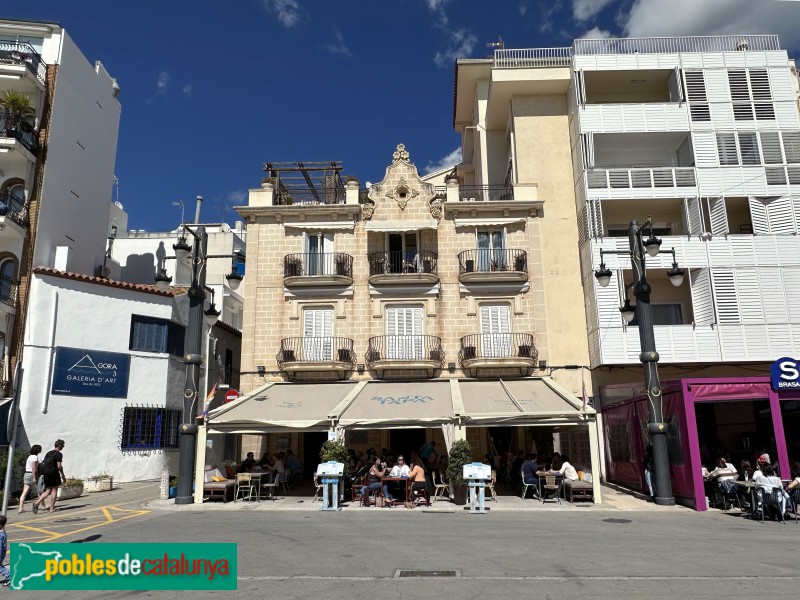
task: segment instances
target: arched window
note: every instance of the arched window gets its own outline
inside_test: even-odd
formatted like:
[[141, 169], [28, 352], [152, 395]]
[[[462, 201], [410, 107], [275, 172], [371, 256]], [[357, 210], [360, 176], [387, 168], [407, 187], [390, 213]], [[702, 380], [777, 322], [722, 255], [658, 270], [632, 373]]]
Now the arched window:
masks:
[[17, 273], [17, 262], [15, 258], [11, 257], [0, 259], [0, 302], [14, 306], [16, 303], [17, 285], [16, 281]]
[[20, 201], [24, 204], [25, 198], [25, 188], [24, 184], [18, 183], [8, 187], [8, 191]]

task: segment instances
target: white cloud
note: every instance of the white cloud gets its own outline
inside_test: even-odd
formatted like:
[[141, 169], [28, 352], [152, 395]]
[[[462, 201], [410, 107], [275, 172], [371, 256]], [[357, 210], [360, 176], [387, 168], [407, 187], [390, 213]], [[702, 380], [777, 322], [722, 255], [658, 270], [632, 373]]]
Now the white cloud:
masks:
[[244, 190], [234, 190], [236, 191], [229, 192], [226, 197], [226, 202], [231, 203], [235, 206], [238, 205], [242, 206], [247, 198], [247, 192]]
[[182, 87], [182, 93], [185, 95], [190, 95], [192, 90], [192, 84], [187, 84]]
[[302, 15], [302, 10], [297, 0], [261, 0], [261, 4], [267, 11], [275, 14], [281, 24], [287, 28], [292, 28], [300, 22]]
[[171, 79], [171, 75], [165, 71], [161, 71], [157, 79], [156, 86], [156, 92], [149, 98], [145, 101], [148, 105], [152, 104], [156, 98], [166, 95], [169, 83]]
[[447, 24], [449, 20], [445, 11], [445, 7], [451, 0], [425, 0], [428, 10], [436, 16], [438, 26], [443, 27]]
[[610, 31], [602, 29], [596, 26], [589, 30], [579, 37], [578, 39], [607, 39], [613, 37], [612, 33]]
[[431, 173], [447, 167], [453, 167], [461, 162], [462, 158], [461, 148], [457, 147], [456, 149], [436, 161], [429, 161], [425, 168], [423, 170], [425, 174]]
[[447, 48], [443, 51], [437, 51], [433, 61], [437, 66], [442, 67], [452, 66], [452, 63], [458, 58], [470, 57], [478, 38], [466, 29], [462, 29], [449, 32], [450, 36], [450, 42]]
[[337, 54], [352, 58], [352, 54], [349, 48], [346, 44], [343, 36], [338, 28], [334, 28], [333, 35], [334, 33], [335, 43], [330, 43], [324, 44], [320, 47], [333, 54]]
[[521, 16], [525, 16], [528, 6], [527, 7], [527, 2], [522, 2], [518, 4], [518, 9]]
[[654, 36], [709, 35], [771, 33], [780, 35], [782, 44], [791, 48], [800, 44], [800, 28], [796, 27], [800, 19], [800, 3], [774, 0], [635, 0], [628, 14], [622, 15], [622, 24], [626, 34], [633, 37]]
[[609, 4], [616, 0], [572, 0], [573, 16], [576, 20], [583, 22], [595, 16]]

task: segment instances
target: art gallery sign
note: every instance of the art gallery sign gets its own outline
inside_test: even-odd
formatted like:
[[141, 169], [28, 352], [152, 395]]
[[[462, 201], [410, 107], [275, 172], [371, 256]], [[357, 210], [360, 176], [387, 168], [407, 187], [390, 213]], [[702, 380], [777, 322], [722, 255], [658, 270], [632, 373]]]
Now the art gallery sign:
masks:
[[55, 395], [63, 395], [126, 398], [130, 367], [130, 354], [125, 354], [65, 347], [57, 347], [56, 349], [51, 391]]

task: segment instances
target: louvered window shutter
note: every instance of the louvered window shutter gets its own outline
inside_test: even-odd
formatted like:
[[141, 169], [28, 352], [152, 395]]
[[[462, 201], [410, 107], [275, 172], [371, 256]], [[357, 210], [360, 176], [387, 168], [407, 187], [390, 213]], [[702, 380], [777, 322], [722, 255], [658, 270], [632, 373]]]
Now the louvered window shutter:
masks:
[[772, 100], [772, 98], [768, 73], [766, 69], [749, 69], [749, 75], [751, 92], [753, 100]]
[[782, 289], [786, 298], [789, 322], [800, 323], [800, 268], [781, 268], [782, 284]]
[[783, 281], [781, 275], [781, 269], [776, 267], [761, 267], [755, 272], [758, 276], [763, 298], [760, 303], [764, 313], [764, 318], [767, 324], [784, 324], [788, 322], [788, 311], [786, 303], [786, 294], [778, 292], [782, 289]]
[[711, 274], [712, 278], [714, 294], [717, 312], [717, 322], [721, 324], [738, 324], [740, 320], [739, 310], [734, 275], [732, 270], [728, 269], [714, 269]]
[[595, 237], [604, 237], [604, 229], [601, 206], [601, 201], [598, 197], [592, 200], [592, 220], [594, 228], [594, 233]]
[[722, 165], [738, 165], [739, 163], [737, 151], [736, 138], [734, 133], [717, 133], [716, 136], [719, 164]]
[[584, 76], [584, 72], [581, 68], [580, 70], [575, 71], [575, 85], [576, 97], [577, 103], [580, 108], [584, 107], [586, 102], [585, 81]]
[[782, 132], [784, 154], [785, 156], [785, 162], [788, 164], [796, 164], [800, 163], [800, 132]]
[[757, 235], [764, 235], [769, 234], [769, 227], [766, 209], [766, 202], [760, 198], [754, 197], [749, 197], [748, 200], [750, 210], [751, 220], [753, 228], [753, 233]]
[[750, 94], [748, 86], [747, 75], [745, 69], [730, 69], [728, 72], [728, 79], [731, 98], [732, 102], [743, 101], [750, 101]]
[[764, 318], [760, 288], [758, 275], [756, 269], [735, 269], [735, 274], [736, 286], [741, 322], [745, 324], [763, 324]]
[[690, 271], [690, 284], [693, 314], [694, 323], [698, 325], [707, 325], [715, 322], [714, 305], [712, 295], [710, 269], [698, 269]]
[[761, 147], [764, 164], [783, 164], [783, 156], [782, 156], [780, 140], [778, 132], [760, 132]]
[[690, 235], [698, 235], [703, 233], [702, 220], [702, 215], [700, 207], [700, 198], [684, 198], [684, 217], [686, 227]]
[[796, 233], [794, 210], [792, 198], [788, 197], [781, 197], [772, 199], [765, 203], [768, 224], [770, 234], [792, 234]]
[[707, 102], [707, 97], [703, 71], [685, 71], [684, 74], [686, 85], [686, 91], [687, 97], [690, 102]]
[[739, 148], [742, 165], [757, 165], [761, 164], [761, 160], [759, 152], [758, 141], [758, 135], [754, 132], [739, 132], [738, 135]]
[[724, 235], [729, 233], [729, 226], [727, 218], [725, 197], [709, 198], [708, 200], [709, 212], [711, 228], [711, 232], [716, 235]]

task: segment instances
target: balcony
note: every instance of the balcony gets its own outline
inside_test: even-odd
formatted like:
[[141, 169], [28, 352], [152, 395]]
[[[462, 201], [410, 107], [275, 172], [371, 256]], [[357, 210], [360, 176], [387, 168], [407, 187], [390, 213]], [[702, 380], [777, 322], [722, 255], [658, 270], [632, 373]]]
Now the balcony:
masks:
[[14, 67], [24, 67], [27, 72], [41, 84], [44, 85], [46, 80], [46, 65], [42, 60], [38, 53], [29, 44], [13, 41], [0, 41], [0, 72], [11, 71], [15, 71]]
[[365, 356], [365, 361], [370, 369], [378, 373], [381, 379], [386, 371], [399, 370], [421, 370], [426, 371], [428, 377], [433, 377], [435, 371], [444, 367], [444, 354], [439, 337], [424, 335], [387, 335], [370, 338], [367, 352]]
[[0, 224], [7, 218], [24, 228], [28, 226], [28, 211], [26, 206], [24, 200], [20, 198], [10, 190], [0, 190]]
[[425, 251], [394, 251], [390, 252], [379, 252], [370, 254], [368, 258], [369, 262], [370, 284], [377, 285], [386, 284], [437, 283], [439, 279], [438, 270], [438, 257], [435, 252]]
[[355, 365], [355, 354], [353, 350], [353, 340], [348, 338], [326, 336], [328, 337], [299, 337], [285, 338], [281, 340], [281, 347], [277, 357], [277, 362], [280, 369], [286, 373], [290, 379], [294, 379], [298, 373], [307, 372], [329, 372], [336, 373], [340, 379], [344, 379], [346, 372], [353, 370]]
[[627, 198], [646, 193], [650, 196], [659, 197], [678, 197], [685, 193], [696, 193], [696, 186], [695, 169], [691, 167], [686, 167], [668, 168], [594, 169], [586, 171], [587, 189], [599, 191], [609, 198]]
[[477, 249], [463, 251], [458, 255], [459, 265], [459, 279], [462, 283], [473, 282], [523, 282], [528, 280], [527, 253], [521, 249]]
[[15, 308], [17, 307], [18, 290], [18, 282], [8, 276], [0, 274], [0, 302], [10, 307]]
[[536, 68], [569, 67], [571, 63], [572, 47], [552, 47], [550, 48], [506, 49], [495, 50], [493, 54], [493, 68], [513, 69], [518, 68]]
[[19, 116], [13, 117], [0, 113], [0, 137], [15, 139], [21, 143], [24, 147], [34, 155], [38, 155], [39, 148], [38, 139], [38, 134], [29, 123]]
[[353, 256], [343, 253], [295, 253], [284, 256], [284, 283], [286, 287], [305, 287], [331, 285], [348, 286], [353, 283]]
[[459, 201], [465, 202], [486, 201], [505, 201], [514, 200], [514, 190], [512, 185], [463, 185], [459, 187]]
[[477, 376], [480, 370], [489, 369], [518, 369], [521, 376], [527, 376], [537, 363], [538, 353], [535, 347], [533, 335], [524, 333], [490, 333], [469, 335], [461, 338], [461, 349], [459, 353], [459, 359], [463, 371], [473, 377]]

